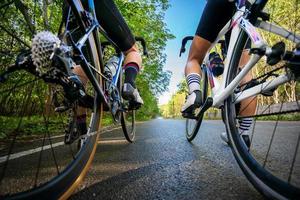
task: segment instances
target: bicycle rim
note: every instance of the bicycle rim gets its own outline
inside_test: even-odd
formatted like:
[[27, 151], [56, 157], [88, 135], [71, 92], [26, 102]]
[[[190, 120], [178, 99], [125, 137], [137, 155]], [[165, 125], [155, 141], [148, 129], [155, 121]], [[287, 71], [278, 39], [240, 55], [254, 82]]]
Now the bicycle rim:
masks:
[[[102, 112], [102, 105], [95, 105], [92, 111], [88, 111], [89, 129], [88, 133], [91, 135], [87, 138], [82, 147], [77, 151], [77, 141], [70, 145], [65, 145], [63, 142], [65, 127], [68, 117], [66, 113], [56, 114], [54, 111], [55, 104], [53, 95], [47, 95], [49, 86], [42, 81], [22, 72], [18, 72], [10, 76], [11, 80], [7, 86], [1, 85], [1, 89], [0, 98], [2, 103], [0, 120], [1, 130], [1, 157], [3, 162], [0, 163], [1, 182], [0, 187], [1, 189], [0, 196], [9, 199], [65, 199], [69, 197], [83, 179], [93, 159], [96, 149]], [[11, 30], [15, 26], [9, 26], [8, 21], [3, 21], [0, 29], [2, 34], [6, 34], [8, 38], [13, 38], [14, 46], [10, 51], [6, 48], [6, 60], [2, 60], [1, 64], [5, 63], [12, 62], [16, 59], [17, 49], [29, 48], [31, 39], [33, 34], [44, 29], [39, 25], [38, 13], [42, 12], [39, 4], [34, 4], [34, 2], [26, 2], [23, 6], [33, 9], [33, 15], [28, 16], [36, 19], [33, 24], [36, 25], [35, 31], [25, 25], [21, 25], [24, 21], [16, 17], [16, 23], [20, 23], [19, 28], [24, 28], [20, 31], [15, 31]], [[60, 14], [61, 10], [56, 8], [63, 6], [56, 2], [52, 5], [43, 5], [50, 9], [48, 19], [52, 18], [57, 23], [48, 23], [48, 29], [58, 30], [58, 25], [56, 20], [60, 20]], [[94, 66], [99, 66], [99, 57], [96, 47], [93, 35], [91, 35], [87, 43], [89, 47], [88, 54], [89, 59]], [[6, 5], [5, 10], [8, 16], [12, 12], [21, 15], [21, 11], [16, 8], [12, 1]], [[62, 96], [57, 86], [51, 85], [58, 93], [58, 99], [61, 100]], [[93, 93], [93, 89], [87, 88], [88, 93]], [[97, 77], [100, 85], [101, 85], [101, 77]], [[19, 117], [11, 117], [11, 115], [18, 115]], [[23, 159], [19, 163], [18, 159]], [[50, 93], [54, 91], [49, 89]], [[39, 124], [35, 124], [38, 120]]]
[[[245, 117], [240, 114], [246, 107], [240, 106], [240, 109], [234, 102], [236, 97], [232, 94], [225, 102], [225, 118], [226, 126], [232, 150], [237, 161], [242, 170], [248, 179], [261, 193], [270, 198], [281, 199], [297, 199], [300, 195], [299, 183], [283, 176], [278, 171], [279, 168], [285, 168], [285, 160], [281, 157], [292, 157], [295, 159], [290, 163], [294, 169], [285, 170], [286, 174], [294, 173], [299, 170], [296, 166], [295, 161], [299, 143], [299, 135], [296, 141], [298, 141], [298, 145], [291, 141], [281, 140], [279, 139], [277, 143], [273, 142], [274, 132], [279, 122], [284, 129], [283, 124], [287, 122], [281, 122], [277, 116], [286, 114], [284, 111], [277, 113], [267, 115], [268, 118], [261, 118], [265, 115], [259, 111], [259, 105], [257, 108], [256, 113], [251, 116], [255, 121], [253, 123], [251, 129], [251, 145], [249, 149], [243, 139], [238, 128], [240, 125], [238, 121], [240, 119], [244, 119], [250, 116], [245, 116]], [[238, 67], [244, 46], [245, 46], [247, 39], [245, 32], [241, 32], [236, 43], [232, 59], [230, 62], [228, 76], [226, 79], [226, 85], [228, 85], [238, 73]], [[280, 152], [278, 157], [278, 151], [285, 151], [286, 146], [293, 146], [294, 149], [290, 151], [290, 154], [283, 156]], [[278, 118], [276, 122], [262, 120], [272, 120], [273, 114]], [[267, 127], [271, 124], [277, 125], [271, 129], [272, 131]], [[265, 146], [269, 147], [268, 151], [262, 152]], [[273, 152], [277, 151], [272, 155], [270, 148], [273, 144]], [[298, 129], [296, 125], [293, 130], [294, 134]], [[272, 133], [273, 137], [266, 137]], [[256, 102], [259, 97], [253, 98]], [[299, 115], [299, 110], [295, 112]], [[254, 132], [256, 132], [255, 139], [254, 138]], [[249, 104], [254, 101], [251, 99]], [[275, 170], [272, 165], [276, 166]], [[295, 122], [299, 125], [299, 121]], [[267, 166], [265, 162], [269, 163]]]

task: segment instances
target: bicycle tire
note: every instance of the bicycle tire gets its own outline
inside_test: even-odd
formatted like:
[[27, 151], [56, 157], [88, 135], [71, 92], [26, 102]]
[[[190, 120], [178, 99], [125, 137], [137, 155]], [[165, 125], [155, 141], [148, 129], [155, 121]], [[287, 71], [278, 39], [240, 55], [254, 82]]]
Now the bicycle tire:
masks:
[[[240, 135], [238, 131], [237, 124], [235, 108], [235, 104], [233, 102], [233, 94], [227, 99], [225, 101], [225, 123], [231, 148], [235, 158], [240, 167], [248, 179], [257, 190], [265, 196], [272, 199], [298, 199], [300, 196], [300, 189], [288, 183], [277, 177], [264, 168], [251, 154], [248, 150]], [[241, 55], [243, 49], [246, 43], [248, 36], [243, 30], [239, 35], [236, 43], [234, 47], [232, 58], [230, 61], [228, 74], [226, 78], [226, 85], [228, 85], [235, 76], [237, 72], [238, 65]]]
[[[102, 116], [103, 106], [101, 104], [94, 103], [93, 113], [92, 114], [89, 128], [88, 133], [95, 133], [88, 137], [78, 153], [75, 156], [73, 161], [67, 165], [67, 167], [56, 176], [51, 178], [49, 181], [35, 187], [31, 189], [20, 192], [13, 194], [4, 194], [4, 199], [67, 199], [73, 192], [82, 181], [88, 170], [92, 162], [94, 155], [96, 151], [97, 143], [99, 134], [98, 133], [100, 127]], [[97, 49], [96, 41], [93, 34], [90, 35], [86, 43], [89, 49], [87, 52], [90, 60], [94, 65], [100, 72], [99, 57]], [[101, 88], [102, 86], [101, 76], [96, 76]], [[83, 7], [80, 8], [83, 10]], [[95, 97], [96, 100], [96, 94]]]
[[[121, 124], [124, 136], [125, 136], [126, 140], [130, 143], [134, 142], [136, 133], [135, 115], [135, 110], [125, 110], [121, 112]], [[122, 72], [121, 70], [118, 84], [119, 86], [119, 94], [123, 93], [122, 92], [122, 88], [123, 84], [122, 83]], [[123, 105], [124, 101], [124, 100], [121, 96], [121, 102]], [[129, 117], [129, 122], [127, 118], [127, 117]]]
[[[193, 119], [186, 119], [186, 129], [185, 127], [186, 133], [186, 138], [190, 143], [195, 138], [198, 133], [198, 132], [203, 120], [204, 112], [197, 120]], [[201, 87], [200, 89], [202, 92], [202, 102], [206, 102], [205, 101], [207, 97], [208, 91], [208, 78], [206, 70], [207, 70], [206, 67], [202, 67], [202, 75], [200, 87]], [[189, 127], [192, 122], [194, 125], [194, 126], [191, 131], [190, 129], [189, 131]]]

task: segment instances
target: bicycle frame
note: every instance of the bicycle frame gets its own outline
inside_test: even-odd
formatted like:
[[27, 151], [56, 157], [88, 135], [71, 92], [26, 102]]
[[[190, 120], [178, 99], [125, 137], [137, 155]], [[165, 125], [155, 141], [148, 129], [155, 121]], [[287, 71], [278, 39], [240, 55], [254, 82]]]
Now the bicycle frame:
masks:
[[[220, 84], [219, 80], [214, 77], [209, 69], [205, 71], [208, 75], [210, 86], [212, 90], [212, 96], [213, 102], [212, 107], [218, 108], [222, 106], [225, 99], [229, 97], [238, 86], [242, 80], [261, 58], [263, 56], [256, 54], [252, 54], [250, 59], [247, 63], [241, 70], [239, 74], [233, 79], [231, 83], [226, 86], [226, 81], [224, 77], [227, 77], [230, 63], [229, 63], [232, 58], [234, 48], [236, 45], [237, 40], [242, 31], [245, 31], [248, 36], [251, 40], [254, 45], [254, 48], [265, 49], [267, 55], [270, 49], [257, 31], [256, 27], [273, 33], [283, 37], [294, 42], [300, 42], [300, 36], [296, 35], [289, 31], [282, 28], [271, 23], [258, 20], [255, 26], [250, 23], [248, 19], [246, 19], [244, 15], [246, 11], [245, 2], [242, 0], [240, 0], [237, 4], [238, 9], [231, 20], [225, 25], [218, 35], [216, 40], [212, 43], [211, 47], [208, 52], [217, 45], [218, 41], [225, 36], [226, 33], [231, 30], [231, 35], [228, 50], [227, 56], [226, 60], [224, 64], [224, 68], [223, 77]], [[240, 93], [236, 94], [235, 103], [242, 101], [250, 97], [255, 96], [265, 91], [274, 89], [278, 86], [291, 80], [291, 75], [286, 73], [274, 79], [260, 84], [254, 87], [247, 89]], [[205, 58], [203, 63], [208, 66], [208, 53]]]
[[[119, 60], [118, 66], [116, 70], [116, 73], [113, 78], [112, 83], [117, 86], [118, 81], [121, 77], [122, 69], [122, 64], [124, 60], [124, 55], [117, 45], [110, 39], [108, 35], [105, 31], [100, 25], [97, 20], [95, 10], [94, 0], [88, 0], [88, 10], [91, 14], [91, 23], [87, 25], [86, 21], [82, 19], [86, 19], [90, 16], [86, 16], [86, 13], [82, 5], [80, 0], [67, 0], [76, 18], [81, 29], [85, 30], [85, 34], [80, 38], [76, 44], [72, 40], [73, 44], [72, 45], [75, 52], [82, 58], [82, 62], [81, 66], [83, 70], [87, 76], [96, 92], [97, 96], [97, 102], [99, 105], [103, 103], [105, 107], [110, 109], [110, 104], [108, 99], [104, 93], [103, 89], [99, 85], [96, 78], [94, 73], [92, 71], [96, 72], [96, 75], [104, 77], [103, 73], [104, 69], [104, 61], [103, 61], [101, 44], [99, 34], [100, 33], [106, 38], [109, 44], [113, 46], [118, 54]], [[83, 46], [87, 40], [93, 41], [94, 38], [96, 46], [92, 50], [98, 55], [99, 61], [98, 63], [93, 63], [96, 68], [90, 65], [83, 55], [82, 50]], [[136, 41], [142, 42], [143, 50], [143, 54], [148, 57], [148, 53], [145, 40], [140, 37], [135, 37]], [[100, 67], [101, 71], [96, 70]], [[92, 33], [94, 37], [90, 37]]]
[[[86, 41], [88, 40], [92, 41], [94, 39], [97, 46], [91, 50], [96, 51], [99, 59], [99, 63], [93, 63], [93, 65], [99, 67], [93, 68], [83, 56], [81, 56], [82, 60], [81, 66], [94, 88], [96, 92], [97, 96], [97, 100], [98, 104], [103, 103], [105, 108], [106, 107], [110, 108], [110, 105], [105, 95], [103, 89], [99, 85], [95, 76], [95, 73], [92, 72], [93, 69], [98, 75], [103, 76], [102, 74], [104, 67], [104, 63], [102, 55], [101, 43], [99, 39], [99, 32], [103, 35], [114, 48], [118, 49], [117, 45], [111, 40], [103, 29], [99, 24], [97, 20], [95, 11], [94, 0], [88, 0], [88, 10], [92, 15], [92, 24], [88, 26], [82, 19], [87, 17], [83, 15], [85, 10], [84, 10], [80, 0], [67, 0], [67, 1], [76, 17], [79, 25], [82, 30], [85, 30], [85, 34], [80, 38], [76, 44], [74, 42], [72, 45], [75, 52], [80, 55], [83, 55], [82, 48]], [[116, 86], [120, 76], [122, 65], [124, 58], [124, 56], [121, 52], [119, 56], [119, 61], [118, 65], [117, 72], [113, 78], [112, 83]], [[94, 38], [90, 37], [93, 33]], [[101, 71], [97, 71], [100, 67]]]

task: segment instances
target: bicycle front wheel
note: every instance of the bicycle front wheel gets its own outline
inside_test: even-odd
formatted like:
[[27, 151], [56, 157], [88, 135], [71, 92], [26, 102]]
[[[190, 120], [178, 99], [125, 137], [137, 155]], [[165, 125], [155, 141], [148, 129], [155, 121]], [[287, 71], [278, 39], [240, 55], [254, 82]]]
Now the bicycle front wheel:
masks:
[[[128, 102], [127, 102], [121, 97], [121, 102], [123, 109], [121, 112], [121, 124], [124, 135], [127, 141], [131, 143], [134, 142], [136, 131], [136, 124], [135, 117], [136, 111], [134, 110], [128, 110]], [[120, 72], [119, 83], [118, 81], [119, 87], [120, 94], [122, 93], [123, 80], [122, 82], [122, 72]]]
[[[203, 118], [204, 114], [203, 114], [197, 119], [186, 119], [186, 137], [189, 142], [191, 142], [196, 136], [202, 123]], [[208, 79], [206, 69], [207, 71], [206, 67], [202, 67], [202, 76], [200, 84], [200, 89], [202, 92], [202, 102], [206, 102], [205, 101], [207, 97], [208, 89]], [[195, 111], [196, 113], [200, 108]]]
[[121, 123], [124, 135], [127, 141], [131, 143], [134, 141], [135, 137], [136, 130], [135, 123], [135, 110], [128, 110], [130, 111], [122, 112], [121, 121]]
[[[225, 122], [230, 145], [237, 162], [248, 179], [261, 193], [267, 197], [274, 199], [298, 199], [300, 196], [300, 173], [299, 144], [300, 139], [299, 130], [300, 126], [299, 119], [300, 114], [299, 89], [299, 81], [292, 81], [280, 86], [276, 90], [243, 100], [240, 104], [235, 103], [237, 96], [242, 94], [245, 89], [253, 87], [262, 81], [267, 80], [271, 80], [289, 70], [283, 62], [273, 66], [266, 65], [266, 59], [262, 59], [253, 69], [251, 74], [248, 74], [248, 80], [243, 82], [237, 89], [235, 94], [231, 95], [225, 102]], [[239, 36], [234, 48], [234, 52], [229, 65], [229, 71], [226, 80], [226, 85], [230, 84], [240, 71], [243, 53], [248, 37], [246, 33], [242, 31]], [[248, 142], [245, 138], [244, 135], [248, 135]], [[289, 109], [290, 105], [294, 105], [292, 109]], [[249, 121], [253, 121], [251, 126]], [[244, 119], [247, 123], [243, 124]], [[263, 36], [267, 38], [268, 34]]]
[[[24, 71], [17, 71], [10, 75], [6, 81], [0, 83], [0, 198], [15, 199], [67, 199], [82, 181], [93, 159], [96, 149], [102, 112], [102, 105], [97, 103], [95, 98], [93, 108], [86, 111], [87, 115], [88, 133], [85, 141], [78, 150], [77, 140], [67, 146], [64, 141], [66, 129], [76, 129], [68, 123], [70, 119], [69, 112], [57, 112], [56, 108], [64, 101], [64, 92], [60, 85], [46, 84], [43, 80]], [[61, 14], [62, 3], [58, 2], [48, 3], [42, 9], [39, 1], [18, 1], [15, 5], [13, 1], [1, 3], [0, 10], [4, 20], [0, 24], [0, 33], [6, 40], [0, 40], [1, 49], [0, 74], [13, 63], [21, 52], [30, 52], [31, 45], [30, 41], [39, 30], [49, 29], [53, 31], [58, 30]], [[86, 59], [100, 71], [99, 58], [94, 37], [90, 35], [85, 45]], [[83, 36], [83, 31], [76, 26], [70, 36]], [[86, 92], [96, 98], [93, 88], [87, 83]], [[75, 20], [73, 13], [69, 12], [68, 21]], [[34, 17], [39, 15], [42, 10], [44, 20]], [[101, 87], [101, 77], [97, 75], [97, 80]], [[32, 17], [37, 21], [27, 20]], [[28, 18], [22, 19], [25, 14]], [[62, 41], [68, 41], [64, 37]]]

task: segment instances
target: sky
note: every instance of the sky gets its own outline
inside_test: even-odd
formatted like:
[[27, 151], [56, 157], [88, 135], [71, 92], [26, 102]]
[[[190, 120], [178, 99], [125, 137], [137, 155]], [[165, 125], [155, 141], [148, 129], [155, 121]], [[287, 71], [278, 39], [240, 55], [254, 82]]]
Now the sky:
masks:
[[176, 38], [168, 41], [166, 47], [165, 51], [167, 58], [164, 69], [172, 72], [172, 76], [170, 81], [169, 90], [161, 95], [159, 98], [159, 104], [161, 105], [166, 104], [171, 97], [176, 91], [177, 85], [184, 77], [184, 68], [187, 58], [188, 50], [190, 46], [190, 41], [188, 44], [186, 53], [179, 57], [179, 52], [181, 45], [181, 41], [185, 36], [194, 35], [196, 31], [206, 0], [170, 0], [171, 7], [166, 11], [164, 20], [167, 25], [167, 27], [170, 31]]

